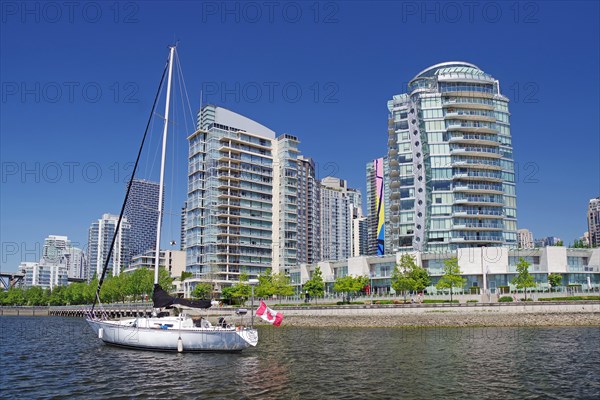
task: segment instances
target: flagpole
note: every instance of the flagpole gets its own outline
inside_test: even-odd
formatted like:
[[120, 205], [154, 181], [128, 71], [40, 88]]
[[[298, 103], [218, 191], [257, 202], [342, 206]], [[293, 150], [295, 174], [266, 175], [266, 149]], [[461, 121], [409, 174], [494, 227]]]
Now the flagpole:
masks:
[[260, 281], [257, 279], [249, 279], [249, 281], [248, 281], [251, 287], [251, 328], [253, 328], [254, 316], [254, 286]]

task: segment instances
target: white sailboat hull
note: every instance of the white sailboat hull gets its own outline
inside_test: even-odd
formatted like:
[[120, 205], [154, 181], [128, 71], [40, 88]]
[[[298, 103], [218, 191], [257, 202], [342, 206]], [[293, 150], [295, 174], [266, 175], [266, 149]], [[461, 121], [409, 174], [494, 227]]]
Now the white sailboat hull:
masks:
[[215, 351], [222, 352], [239, 352], [251, 346], [256, 346], [258, 339], [257, 329], [242, 327], [223, 328], [212, 326], [204, 328], [189, 326], [189, 320], [176, 317], [163, 317], [161, 318], [133, 318], [118, 320], [104, 320], [92, 318], [87, 319], [88, 323], [104, 343], [117, 346], [140, 349], [160, 351], [201, 352]]

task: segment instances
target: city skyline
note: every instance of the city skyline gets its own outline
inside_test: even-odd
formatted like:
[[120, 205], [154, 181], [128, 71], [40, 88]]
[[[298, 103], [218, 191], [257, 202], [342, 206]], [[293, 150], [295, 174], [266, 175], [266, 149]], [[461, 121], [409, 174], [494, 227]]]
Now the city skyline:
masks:
[[[337, 3], [337, 23], [315, 24], [308, 16], [297, 25], [279, 20], [283, 43], [269, 38], [270, 24], [226, 23], [199, 10], [190, 14], [216, 33], [214, 43], [194, 44], [196, 29], [182, 27], [180, 34], [182, 63], [192, 99], [203, 89], [203, 102], [219, 104], [282, 132], [288, 132], [301, 139], [303, 152], [315, 160], [318, 179], [332, 174], [365, 192], [364, 164], [386, 153], [387, 134], [385, 101], [402, 91], [416, 72], [439, 62], [458, 60], [473, 63], [500, 80], [509, 99], [517, 176], [518, 228], [529, 228], [537, 237], [559, 236], [568, 244], [587, 231], [586, 213], [589, 200], [599, 195], [598, 148], [598, 75], [598, 3], [573, 3], [569, 8], [543, 3], [533, 22], [515, 21], [507, 6], [503, 18], [495, 24], [479, 16], [475, 24], [491, 36], [473, 37], [459, 45], [446, 40], [436, 44], [433, 39], [450, 26], [458, 34], [469, 34], [469, 21], [458, 22], [422, 20], [393, 7], [387, 16], [383, 6]], [[155, 29], [160, 13], [157, 4], [141, 6], [136, 25], [116, 24], [108, 18], [96, 26], [83, 19], [76, 24], [26, 21], [6, 15], [1, 34], [3, 95], [1, 112], [2, 164], [2, 271], [15, 271], [24, 257], [50, 234], [66, 235], [80, 246], [86, 245], [88, 222], [105, 213], [117, 213], [128, 173], [156, 79], [156, 66], [161, 64], [166, 37], [172, 37], [171, 29]], [[256, 41], [283, 55], [273, 68], [255, 60], [242, 68], [217, 57], [209, 66], [198, 61], [203, 45], [216, 52], [229, 40], [240, 40], [235, 53], [242, 57], [262, 47], [249, 44]], [[428, 52], [410, 60], [390, 53], [380, 42], [389, 34], [387, 23], [394, 15], [404, 22], [400, 29], [422, 27], [423, 36], [405, 50], [428, 46]], [[175, 194], [166, 200], [166, 209], [177, 216], [166, 241], [179, 237], [179, 210], [185, 198], [185, 160], [182, 156]], [[272, 87], [290, 89], [285, 99], [279, 89], [270, 103], [266, 90], [258, 101], [252, 102], [252, 81], [265, 90], [267, 82], [276, 82]], [[576, 104], [565, 103], [565, 113], [554, 113], [555, 95], [578, 100]], [[349, 28], [361, 21], [371, 28], [364, 38]], [[90, 37], [109, 24], [114, 30], [90, 45]], [[133, 28], [151, 33], [142, 43], [133, 38]], [[586, 87], [571, 84], [571, 76], [586, 76]], [[121, 33], [133, 39], [129, 43], [110, 44]], [[303, 42], [326, 38], [312, 49], [302, 49]], [[291, 90], [299, 86], [305, 95], [294, 103]], [[347, 35], [349, 44], [336, 49], [338, 35]], [[181, 137], [175, 150], [185, 156], [187, 144]], [[351, 54], [360, 53], [367, 60], [349, 64]], [[168, 16], [190, 21], [185, 15], [169, 9]], [[578, 119], [571, 121], [569, 109], [577, 107]], [[560, 23], [570, 28], [558, 33], [552, 28]], [[103, 94], [97, 101], [93, 91], [99, 88]], [[277, 68], [294, 64], [286, 73]], [[305, 72], [314, 64], [318, 72]], [[69, 88], [75, 89], [71, 102]]]

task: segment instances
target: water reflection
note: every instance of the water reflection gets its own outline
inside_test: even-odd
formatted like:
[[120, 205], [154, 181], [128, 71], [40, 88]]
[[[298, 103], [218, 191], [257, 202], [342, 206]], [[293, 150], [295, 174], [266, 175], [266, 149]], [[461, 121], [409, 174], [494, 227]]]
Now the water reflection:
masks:
[[479, 398], [491, 395], [496, 398], [600, 398], [600, 381], [597, 372], [600, 368], [600, 329], [596, 327], [550, 328], [433, 328], [413, 329], [391, 328], [337, 328], [259, 327], [260, 344], [239, 354], [207, 353], [163, 353], [119, 349], [102, 344], [83, 320], [52, 317], [0, 317], [0, 342], [2, 346], [2, 398], [9, 398], [159, 398], [284, 398], [288, 399], [355, 398]]

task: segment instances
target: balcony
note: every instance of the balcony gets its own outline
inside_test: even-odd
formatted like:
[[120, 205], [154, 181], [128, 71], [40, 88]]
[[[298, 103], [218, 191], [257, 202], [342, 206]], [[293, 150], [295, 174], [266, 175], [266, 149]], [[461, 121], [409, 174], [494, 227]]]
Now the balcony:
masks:
[[242, 170], [238, 162], [233, 163], [221, 161], [222, 162], [218, 162], [217, 167], [219, 171], [228, 170], [238, 171]]
[[471, 134], [467, 133], [453, 133], [449, 139], [449, 144], [457, 143], [461, 143], [473, 145], [494, 146], [500, 146], [496, 136], [492, 134], [492, 135]]
[[461, 98], [470, 101], [468, 102], [455, 102], [457, 101], [452, 102], [448, 101], [449, 102], [442, 102], [442, 108], [452, 108], [458, 105], [462, 108], [467, 108], [471, 109], [491, 111], [494, 110], [493, 105], [482, 103], [477, 102], [477, 100], [486, 100], [488, 99], [468, 98]]
[[218, 189], [225, 189], [230, 188], [239, 189], [240, 187], [240, 182], [238, 181], [228, 181], [230, 180], [223, 182], [218, 185], [217, 186]]
[[458, 119], [470, 121], [482, 121], [486, 122], [495, 123], [496, 121], [495, 116], [484, 115], [472, 114], [468, 114], [460, 111], [456, 112], [456, 111], [451, 112], [449, 108], [447, 113], [444, 115], [444, 119], [449, 120], [454, 120]]
[[463, 147], [455, 147], [450, 149], [450, 154], [453, 156], [472, 156], [481, 157], [496, 158], [498, 159], [502, 157], [497, 147], [484, 147], [467, 146]]
[[241, 160], [241, 156], [236, 154], [228, 153], [221, 152], [219, 159], [221, 161], [239, 161]]
[[501, 223], [481, 222], [467, 222], [461, 221], [459, 222], [454, 222], [452, 229], [457, 230], [467, 230], [486, 231], [503, 230], [505, 226]]
[[453, 211], [451, 215], [455, 218], [457, 217], [470, 218], [477, 218], [500, 219], [504, 218], [503, 210], [499, 208], [497, 209], [493, 208], [489, 209], [469, 208], [460, 208]]
[[453, 204], [472, 204], [481, 205], [502, 207], [504, 205], [502, 196], [496, 195], [472, 195], [470, 196], [466, 195], [462, 195], [456, 194], [454, 200]]
[[494, 93], [485, 92], [479, 91], [471, 91], [449, 90], [445, 90], [442, 94], [447, 97], [457, 97], [479, 99], [485, 100], [486, 99], [493, 99]]
[[502, 182], [502, 177], [499, 172], [491, 171], [482, 171], [467, 169], [458, 169], [454, 171], [452, 179], [455, 180], [459, 179], [462, 180], [488, 181], [495, 182]]
[[241, 146], [234, 144], [221, 144], [220, 148], [219, 146], [219, 151], [223, 153], [225, 152], [238, 153], [239, 155]]
[[215, 224], [218, 226], [240, 226], [240, 222], [239, 220], [225, 219], [218, 219], [217, 223]]
[[451, 165], [452, 167], [471, 168], [489, 170], [501, 171], [502, 169], [499, 160], [495, 159], [489, 159], [464, 158], [460, 159], [456, 159], [452, 160]]
[[453, 191], [458, 192], [473, 192], [482, 193], [499, 194], [503, 194], [503, 189], [501, 185], [479, 184], [458, 182], [452, 187]]
[[239, 198], [240, 196], [240, 195], [239, 191], [219, 191], [218, 198]]
[[502, 243], [504, 239], [497, 237], [493, 236], [479, 235], [465, 235], [451, 238], [451, 243]]

